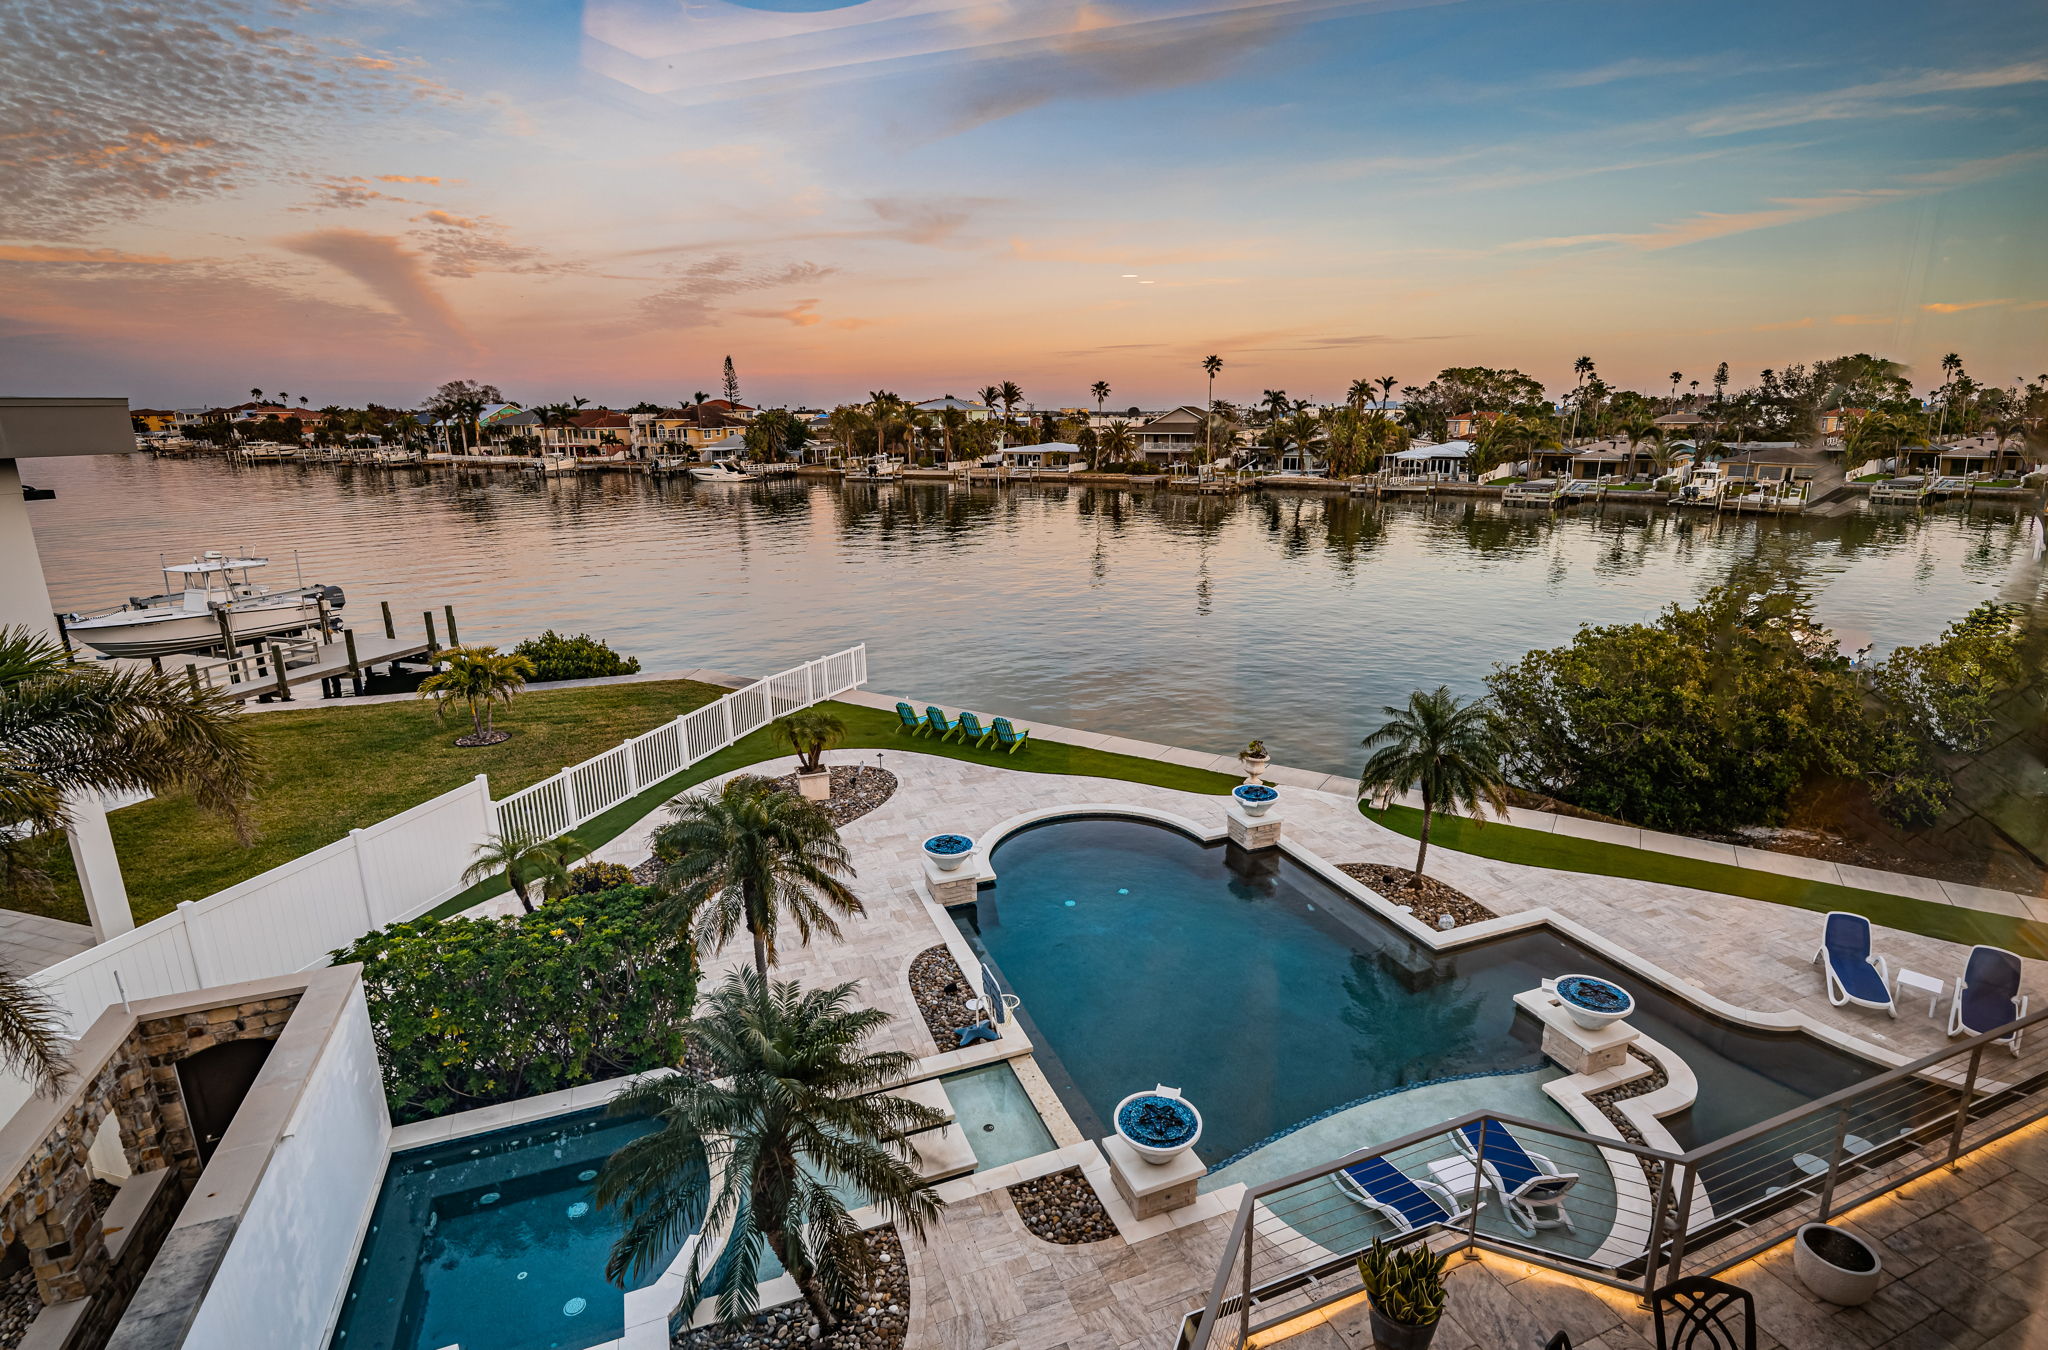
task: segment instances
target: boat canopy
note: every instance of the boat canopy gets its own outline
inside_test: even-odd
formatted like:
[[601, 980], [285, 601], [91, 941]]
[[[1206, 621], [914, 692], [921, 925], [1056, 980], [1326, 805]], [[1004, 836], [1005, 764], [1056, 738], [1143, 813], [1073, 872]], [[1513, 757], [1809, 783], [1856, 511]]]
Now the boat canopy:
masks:
[[194, 575], [212, 574], [268, 566], [268, 558], [232, 558], [209, 552], [191, 563], [170, 565], [163, 568], [165, 574]]

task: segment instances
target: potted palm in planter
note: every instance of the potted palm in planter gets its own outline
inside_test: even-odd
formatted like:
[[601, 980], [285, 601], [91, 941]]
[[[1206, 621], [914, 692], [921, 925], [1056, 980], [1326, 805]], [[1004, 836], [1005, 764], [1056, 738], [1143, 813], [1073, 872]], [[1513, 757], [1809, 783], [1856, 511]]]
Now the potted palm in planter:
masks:
[[1430, 1344], [1444, 1309], [1446, 1294], [1443, 1279], [1445, 1259], [1420, 1242], [1391, 1247], [1377, 1238], [1370, 1249], [1358, 1259], [1358, 1268], [1369, 1302], [1371, 1330], [1378, 1350], [1422, 1350]]
[[840, 743], [845, 734], [845, 726], [839, 718], [819, 708], [813, 707], [799, 710], [778, 719], [776, 725], [788, 739], [799, 758], [796, 774], [800, 796], [810, 800], [827, 800], [831, 794], [830, 770], [822, 765], [822, 753]]
[[1247, 772], [1247, 784], [1260, 784], [1262, 774], [1269, 762], [1266, 746], [1262, 740], [1254, 739], [1237, 756]]

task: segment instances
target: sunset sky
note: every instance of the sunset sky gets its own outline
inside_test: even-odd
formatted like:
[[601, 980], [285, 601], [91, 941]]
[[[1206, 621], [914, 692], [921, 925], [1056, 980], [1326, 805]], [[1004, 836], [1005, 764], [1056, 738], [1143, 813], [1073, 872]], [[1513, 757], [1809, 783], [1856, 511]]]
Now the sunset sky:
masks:
[[1729, 360], [1740, 385], [1760, 367], [1865, 349], [1909, 362], [1922, 388], [1947, 350], [1992, 384], [2048, 370], [2048, 11], [2037, 3], [1590, 3], [1585, 0], [1395, 3], [1336, 0], [660, 0], [385, 0], [355, 5], [0, 1], [0, 393], [125, 394], [139, 406], [217, 403], [258, 386], [326, 402], [414, 403], [448, 377], [487, 379], [520, 401], [675, 399], [716, 388], [721, 358], [733, 355], [750, 401], [830, 403], [885, 387], [918, 399], [1015, 378], [1037, 405], [1078, 404], [1104, 378], [1114, 406], [1200, 399], [1202, 355], [1224, 356], [1219, 397], [1337, 397], [1356, 375], [1420, 381], [1447, 364], [1516, 365], [1562, 389], [1582, 351], [1613, 381], [1655, 390]]

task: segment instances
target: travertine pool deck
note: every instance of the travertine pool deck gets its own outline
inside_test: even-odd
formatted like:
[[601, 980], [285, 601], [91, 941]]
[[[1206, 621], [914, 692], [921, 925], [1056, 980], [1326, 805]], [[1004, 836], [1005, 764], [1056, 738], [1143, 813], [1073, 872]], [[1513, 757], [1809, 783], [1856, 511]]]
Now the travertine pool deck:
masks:
[[[925, 1244], [910, 1244], [913, 1350], [1104, 1350], [1171, 1345], [1181, 1315], [1205, 1298], [1239, 1192], [1211, 1193], [1200, 1213], [1135, 1225], [1111, 1203], [1126, 1238], [1060, 1248], [1028, 1235], [1000, 1184], [1006, 1176], [947, 1183], [951, 1208]], [[920, 950], [957, 937], [923, 900], [919, 843], [941, 829], [985, 836], [1002, 822], [1039, 810], [1134, 807], [1185, 817], [1205, 830], [1221, 829], [1226, 799], [1113, 780], [1023, 772], [1010, 761], [963, 761], [883, 749], [880, 764], [900, 779], [899, 792], [842, 830], [866, 914], [845, 921], [843, 940], [784, 944], [777, 974], [809, 985], [860, 980], [862, 1001], [893, 1014], [879, 1041], [932, 1060], [937, 1058], [906, 979], [910, 961]], [[1918, 1057], [1944, 1045], [1943, 1023], [1923, 1017], [1924, 1002], [1897, 1017], [1827, 1006], [1818, 969], [1810, 964], [1820, 929], [1820, 915], [1722, 894], [1613, 877], [1559, 872], [1472, 857], [1433, 847], [1428, 870], [1505, 917], [1544, 907], [1625, 949], [1676, 970], [1714, 998], [1761, 1013], [1797, 1013], [1901, 1057]], [[1626, 1298], [1492, 1257], [1459, 1267], [1451, 1298], [1454, 1320], [1436, 1340], [1444, 1350], [1540, 1347], [1555, 1329], [1573, 1329], [1575, 1345], [1634, 1350], [1655, 1342]], [[1907, 1274], [1894, 1329], [1874, 1312], [1838, 1316], [1820, 1311], [1768, 1256], [1737, 1280], [1779, 1282], [1773, 1298], [1802, 1309], [1795, 1333], [1759, 1342], [1792, 1350], [1837, 1346], [1978, 1344], [1966, 1339], [1897, 1339], [1906, 1331], [1931, 1330], [1943, 1311]], [[1373, 861], [1412, 866], [1414, 843], [1359, 815], [1350, 795], [1299, 787], [1284, 788], [1285, 838], [1330, 863]], [[1951, 979], [1965, 952], [1954, 944], [1880, 928], [1877, 948], [1901, 963]], [[2013, 1279], [2041, 1282], [2048, 1222], [2008, 1212], [1994, 1220], [2014, 1230], [1998, 1252], [2014, 1254]], [[1363, 1309], [1316, 1319], [1288, 1343], [1365, 1347]], [[599, 850], [599, 857], [636, 864], [647, 856], [658, 811]], [[2038, 1146], [2038, 1166], [1973, 1163], [1961, 1175], [2048, 1175], [2048, 1144]], [[743, 943], [705, 957], [713, 979], [749, 955]], [[1949, 1278], [1954, 1262], [1930, 1253], [1926, 1285]], [[748, 770], [769, 776], [788, 771], [794, 759], [779, 759]], [[841, 752], [832, 761], [874, 763], [878, 752]], [[1980, 1282], [1984, 1271], [1957, 1266], [1953, 1276]], [[1808, 1323], [1851, 1339], [1813, 1339]], [[2029, 963], [2028, 987], [2041, 988], [2039, 963]], [[1774, 1314], [1767, 1326], [1796, 1323], [1791, 1311]], [[511, 909], [504, 897], [479, 909]], [[1937, 1194], [1945, 1179], [1919, 1183]], [[2038, 1343], [2006, 1339], [1999, 1349]]]

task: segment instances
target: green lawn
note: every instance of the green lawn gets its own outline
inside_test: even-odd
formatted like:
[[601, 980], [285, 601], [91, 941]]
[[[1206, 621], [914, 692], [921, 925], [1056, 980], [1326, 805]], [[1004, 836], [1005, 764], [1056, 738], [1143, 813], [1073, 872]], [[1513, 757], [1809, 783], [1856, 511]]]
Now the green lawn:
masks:
[[[827, 755], [827, 763], [847, 763], [850, 758], [870, 759], [854, 752], [877, 749], [991, 763], [1018, 771], [1088, 776], [1143, 783], [1194, 793], [1222, 795], [1242, 781], [1240, 777], [1036, 739], [1012, 754], [977, 750], [971, 746], [898, 731], [899, 720], [896, 713], [833, 701], [824, 705], [846, 724], [848, 735], [839, 749]], [[789, 754], [789, 746], [766, 727], [587, 822], [573, 832], [580, 843], [593, 849], [611, 841], [668, 799], [689, 787], [747, 765]], [[508, 889], [501, 876], [480, 883], [436, 908], [434, 915], [448, 916]]]
[[[487, 773], [494, 797], [507, 795], [730, 692], [721, 687], [688, 681], [656, 681], [566, 690], [529, 689], [500, 714], [499, 725], [513, 736], [498, 746], [463, 750], [451, 742], [469, 726], [465, 713], [440, 722], [426, 701], [326, 707], [251, 715], [249, 724], [266, 772], [251, 811], [258, 838], [244, 848], [224, 821], [201, 811], [185, 796], [152, 800], [113, 813], [110, 822], [136, 918], [146, 922], [185, 901], [204, 897], [447, 791], [479, 773]], [[44, 912], [81, 922], [86, 918], [67, 852], [59, 846], [48, 855], [59, 893]]]
[[[1438, 816], [1432, 827], [1432, 846], [1520, 864], [1665, 883], [1741, 896], [1818, 912], [1840, 909], [1859, 913], [1882, 925], [1963, 944], [1988, 943], [2036, 958], [2048, 958], [2048, 924], [1851, 887], [1674, 856], [1659, 852], [1453, 816]], [[1360, 808], [1369, 818], [1411, 838], [1419, 837], [1421, 812], [1413, 807], [1395, 806], [1384, 812]]]

